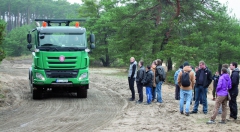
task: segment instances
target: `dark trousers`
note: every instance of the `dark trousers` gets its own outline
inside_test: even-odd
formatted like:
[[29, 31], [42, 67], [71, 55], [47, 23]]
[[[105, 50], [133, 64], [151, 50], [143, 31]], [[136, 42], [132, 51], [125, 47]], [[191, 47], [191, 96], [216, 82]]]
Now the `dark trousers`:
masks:
[[139, 101], [142, 102], [143, 102], [143, 85], [142, 84], [137, 82], [137, 87], [139, 95]]
[[152, 90], [152, 102], [155, 98], [156, 100], [156, 87], [153, 87]]
[[175, 85], [175, 100], [180, 100], [180, 89], [179, 85]]
[[128, 79], [129, 87], [131, 91], [132, 95], [132, 99], [135, 99], [135, 95], [134, 84], [135, 78], [131, 78], [129, 77]]
[[216, 87], [213, 86], [213, 90], [212, 93], [214, 99], [216, 96]]
[[231, 100], [229, 101], [230, 113], [230, 117], [235, 118], [233, 119], [237, 119], [238, 110], [237, 107], [237, 95], [235, 94], [231, 94]]

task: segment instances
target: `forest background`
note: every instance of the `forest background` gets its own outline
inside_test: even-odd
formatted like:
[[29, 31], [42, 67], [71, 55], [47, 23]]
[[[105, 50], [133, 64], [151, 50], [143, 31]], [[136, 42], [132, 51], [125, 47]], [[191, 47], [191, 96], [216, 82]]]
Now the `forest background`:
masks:
[[213, 73], [221, 68], [222, 64], [234, 61], [239, 63], [240, 53], [240, 33], [239, 35], [240, 28], [239, 21], [233, 16], [229, 16], [227, 6], [220, 3], [216, 0], [82, 0], [82, 4], [72, 4], [65, 0], [12, 0], [10, 1], [0, 0], [0, 61], [7, 56], [22, 56], [31, 54], [26, 47], [27, 44], [26, 37], [27, 32], [35, 27], [34, 18], [87, 18], [86, 22], [81, 24], [87, 29], [88, 33], [93, 32], [96, 37], [96, 47], [90, 55], [90, 59], [92, 66], [116, 67], [127, 67], [131, 56], [135, 57], [137, 61], [144, 60], [146, 65], [157, 59], [161, 59], [166, 64], [168, 71], [168, 80], [171, 84], [174, 71], [185, 61], [188, 61], [193, 67], [197, 66], [200, 60], [204, 60]]

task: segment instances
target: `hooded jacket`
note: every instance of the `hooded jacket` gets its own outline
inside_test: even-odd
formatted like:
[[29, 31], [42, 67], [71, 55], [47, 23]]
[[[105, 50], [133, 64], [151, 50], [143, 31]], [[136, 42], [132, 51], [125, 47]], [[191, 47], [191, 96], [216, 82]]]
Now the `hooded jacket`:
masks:
[[231, 81], [229, 74], [225, 73], [221, 75], [218, 82], [216, 90], [217, 96], [227, 96], [228, 94], [228, 89], [231, 89], [232, 86], [231, 85], [232, 82]]
[[184, 72], [189, 72], [190, 86], [186, 87], [183, 87], [181, 83], [182, 75], [182, 71], [179, 72], [178, 79], [178, 84], [181, 89], [186, 90], [192, 90], [194, 87], [195, 81], [195, 77], [194, 72], [193, 72], [191, 67], [189, 66], [185, 66], [183, 69]]
[[239, 78], [239, 70], [240, 69], [236, 68], [232, 71], [231, 77], [232, 85], [232, 89], [228, 91], [232, 94], [237, 94], [238, 96], [238, 92]]
[[128, 73], [128, 77], [131, 78], [136, 78], [137, 68], [137, 62], [135, 61], [131, 63], [130, 64]]

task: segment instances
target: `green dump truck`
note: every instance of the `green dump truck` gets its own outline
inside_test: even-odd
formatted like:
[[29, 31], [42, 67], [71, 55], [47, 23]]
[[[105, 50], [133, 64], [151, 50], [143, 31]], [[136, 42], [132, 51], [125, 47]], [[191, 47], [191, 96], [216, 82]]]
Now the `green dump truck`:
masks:
[[[87, 91], [89, 87], [89, 61], [88, 52], [90, 51], [87, 44], [86, 29], [80, 26], [79, 22], [85, 20], [81, 19], [67, 19], [35, 19], [35, 22], [42, 21], [42, 26], [38, 23], [36, 28], [31, 31], [27, 34], [27, 39], [28, 43], [27, 47], [32, 53], [32, 64], [29, 70], [29, 81], [30, 87], [32, 94], [32, 99], [41, 99], [44, 92], [51, 91], [57, 91], [76, 92], [78, 98], [87, 98]], [[95, 48], [94, 42], [95, 38], [94, 34], [90, 34], [89, 40], [90, 42], [90, 49]], [[70, 26], [70, 22], [75, 22], [75, 26]], [[31, 44], [32, 38], [34, 37], [34, 45]], [[34, 34], [34, 36], [31, 35]]]

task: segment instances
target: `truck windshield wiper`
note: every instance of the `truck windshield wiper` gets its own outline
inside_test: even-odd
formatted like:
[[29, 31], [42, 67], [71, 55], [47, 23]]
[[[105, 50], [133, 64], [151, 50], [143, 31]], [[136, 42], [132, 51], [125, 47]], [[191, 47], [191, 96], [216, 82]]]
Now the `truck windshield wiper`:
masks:
[[47, 43], [42, 45], [40, 46], [58, 46], [58, 45]]

